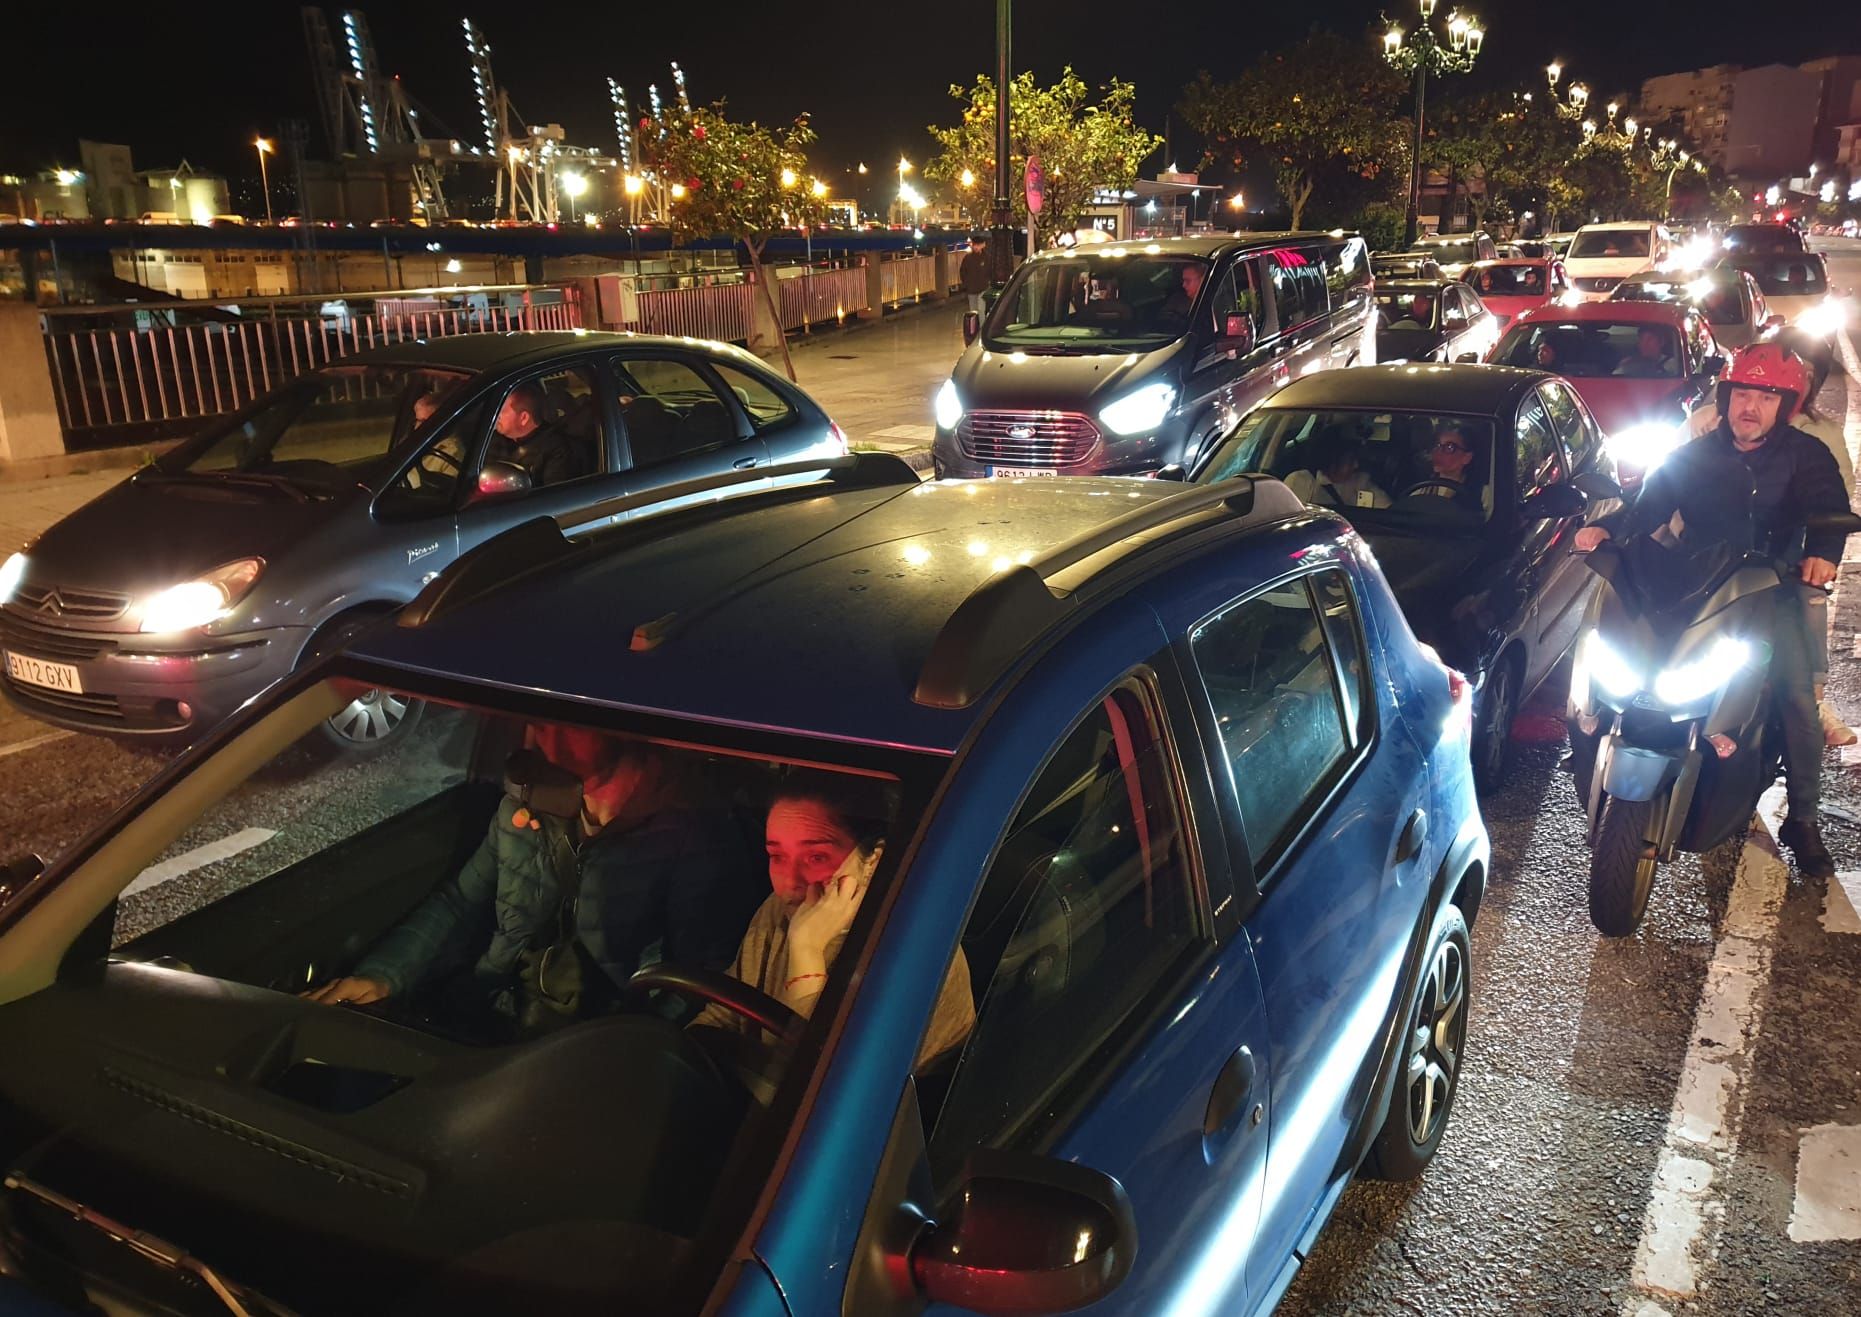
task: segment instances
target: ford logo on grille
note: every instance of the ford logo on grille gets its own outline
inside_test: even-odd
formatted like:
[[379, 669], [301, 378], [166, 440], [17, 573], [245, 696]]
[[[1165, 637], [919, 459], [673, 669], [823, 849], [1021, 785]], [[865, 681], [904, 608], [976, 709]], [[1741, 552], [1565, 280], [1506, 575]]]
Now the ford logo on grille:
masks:
[[1014, 425], [1007, 429], [1007, 437], [1018, 440], [1025, 440], [1033, 438], [1035, 433], [1033, 427], [1024, 425]]

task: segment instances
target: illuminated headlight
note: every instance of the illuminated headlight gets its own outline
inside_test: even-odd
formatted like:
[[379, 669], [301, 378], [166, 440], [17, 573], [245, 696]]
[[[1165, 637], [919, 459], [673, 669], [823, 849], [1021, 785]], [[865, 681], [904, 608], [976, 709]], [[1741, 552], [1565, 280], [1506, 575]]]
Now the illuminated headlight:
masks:
[[1101, 410], [1099, 416], [1106, 426], [1118, 435], [1131, 435], [1153, 430], [1164, 421], [1175, 401], [1176, 391], [1172, 385], [1157, 383], [1142, 387], [1119, 399]]
[[1730, 637], [1720, 637], [1706, 653], [1686, 663], [1665, 669], [1655, 679], [1653, 693], [1661, 703], [1672, 708], [1688, 706], [1717, 693], [1745, 666], [1751, 654], [1747, 642]]
[[152, 595], [142, 604], [140, 630], [145, 633], [167, 633], [203, 627], [227, 615], [231, 609], [251, 588], [263, 567], [263, 559], [248, 558], [225, 565], [194, 580], [179, 584]]
[[25, 554], [14, 552], [0, 566], [0, 604], [10, 601], [23, 578], [26, 565]]
[[1845, 327], [1847, 320], [1847, 309], [1838, 299], [1830, 298], [1801, 312], [1795, 320], [1795, 328], [1816, 336], [1830, 336]]
[[1586, 684], [1592, 682], [1605, 692], [1619, 700], [1625, 700], [1637, 694], [1642, 688], [1642, 678], [1631, 663], [1604, 640], [1599, 632], [1592, 631], [1584, 642], [1580, 657], [1583, 678]]
[[935, 421], [939, 428], [953, 431], [960, 421], [964, 411], [953, 380], [947, 379], [935, 395], [934, 404]]
[[1577, 307], [1583, 305], [1586, 300], [1581, 290], [1575, 287], [1571, 287], [1558, 299], [1558, 303], [1567, 307]]
[[1655, 469], [1669, 455], [1689, 439], [1687, 424], [1653, 422], [1632, 426], [1609, 437], [1607, 448], [1617, 463], [1647, 472]]

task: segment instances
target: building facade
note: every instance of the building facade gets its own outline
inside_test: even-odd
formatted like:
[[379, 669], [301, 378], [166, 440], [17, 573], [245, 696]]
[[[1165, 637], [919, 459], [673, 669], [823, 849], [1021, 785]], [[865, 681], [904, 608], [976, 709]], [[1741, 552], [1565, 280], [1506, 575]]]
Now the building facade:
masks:
[[1677, 120], [1685, 136], [1709, 163], [1724, 168], [1727, 140], [1731, 121], [1735, 83], [1741, 70], [1738, 66], [1722, 64], [1699, 70], [1664, 75], [1646, 80], [1641, 87], [1639, 116], [1651, 124]]

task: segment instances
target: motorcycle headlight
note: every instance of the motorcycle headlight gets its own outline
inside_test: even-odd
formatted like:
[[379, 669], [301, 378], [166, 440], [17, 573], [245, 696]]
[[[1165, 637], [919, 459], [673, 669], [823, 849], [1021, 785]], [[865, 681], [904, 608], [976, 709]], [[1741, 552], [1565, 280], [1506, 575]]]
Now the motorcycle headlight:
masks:
[[27, 560], [23, 553], [14, 552], [0, 566], [0, 605], [10, 601], [23, 578]]
[[1099, 413], [1100, 419], [1118, 435], [1133, 435], [1154, 429], [1161, 424], [1174, 404], [1176, 391], [1172, 385], [1157, 383], [1139, 388], [1105, 407]]
[[1617, 463], [1647, 472], [1654, 470], [1666, 457], [1690, 438], [1687, 424], [1652, 422], [1631, 426], [1611, 436], [1608, 441], [1608, 450]]
[[1748, 642], [1730, 637], [1719, 637], [1706, 653], [1687, 662], [1662, 670], [1655, 679], [1653, 693], [1661, 703], [1670, 707], [1689, 706], [1718, 692], [1745, 666], [1751, 656]]
[[1584, 677], [1618, 700], [1628, 700], [1642, 689], [1643, 679], [1632, 663], [1615, 649], [1597, 632], [1592, 631], [1585, 641], [1581, 657]]
[[953, 431], [960, 421], [964, 411], [953, 380], [946, 379], [934, 398], [934, 414], [936, 423], [939, 428]]
[[164, 589], [144, 600], [139, 630], [144, 633], [167, 633], [203, 627], [225, 616], [252, 587], [264, 566], [262, 558], [249, 558], [227, 564], [193, 580]]

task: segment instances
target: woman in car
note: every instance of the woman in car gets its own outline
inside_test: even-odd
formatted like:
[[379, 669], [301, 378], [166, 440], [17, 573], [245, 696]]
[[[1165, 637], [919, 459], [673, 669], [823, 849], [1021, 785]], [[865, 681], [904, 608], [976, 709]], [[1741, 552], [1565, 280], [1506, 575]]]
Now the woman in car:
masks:
[[[771, 800], [764, 832], [771, 893], [752, 919], [728, 972], [734, 977], [762, 990], [805, 1018], [811, 1016], [882, 854], [882, 836], [894, 809], [887, 790], [869, 779], [799, 770], [786, 778]], [[920, 1064], [961, 1047], [975, 1023], [975, 1010], [967, 962], [959, 948], [934, 1008], [931, 1023], [919, 1051]], [[735, 1012], [711, 1005], [693, 1021], [694, 1027], [713, 1027], [750, 1035], [756, 1027]]]
[[1341, 509], [1362, 508], [1386, 508], [1390, 506], [1390, 497], [1361, 470], [1362, 442], [1354, 436], [1333, 431], [1323, 435], [1314, 452], [1314, 469], [1291, 472], [1285, 479], [1286, 486], [1305, 503]]

